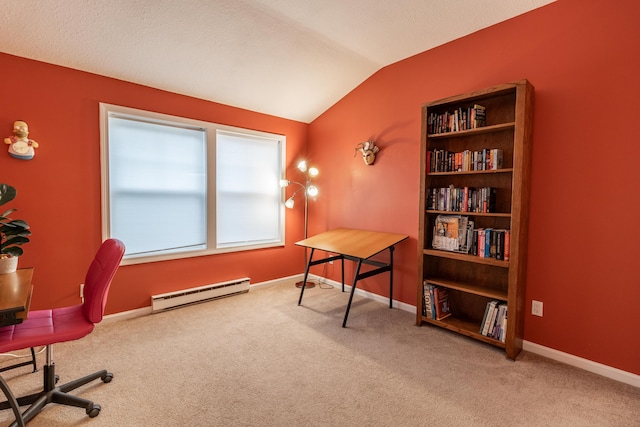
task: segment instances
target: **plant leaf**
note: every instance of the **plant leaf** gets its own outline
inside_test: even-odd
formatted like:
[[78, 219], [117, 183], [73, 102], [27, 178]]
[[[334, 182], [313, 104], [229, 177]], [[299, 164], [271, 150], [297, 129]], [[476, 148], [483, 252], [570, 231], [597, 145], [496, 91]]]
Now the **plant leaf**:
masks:
[[0, 184], [0, 205], [2, 205], [12, 200], [16, 197], [17, 192], [15, 188], [7, 184], [2, 183], [4, 184]]

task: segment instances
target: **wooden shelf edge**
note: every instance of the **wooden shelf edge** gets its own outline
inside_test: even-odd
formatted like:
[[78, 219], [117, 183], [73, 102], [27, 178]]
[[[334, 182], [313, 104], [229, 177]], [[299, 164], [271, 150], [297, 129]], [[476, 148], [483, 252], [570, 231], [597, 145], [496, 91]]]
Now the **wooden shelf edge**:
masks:
[[464, 175], [471, 175], [492, 174], [513, 173], [513, 168], [502, 168], [500, 169], [482, 170], [462, 171], [440, 172], [432, 172], [428, 171], [426, 176], [441, 176]]
[[491, 217], [499, 217], [510, 218], [512, 214], [508, 213], [487, 213], [481, 212], [451, 211], [431, 210], [427, 209], [425, 213], [431, 214], [452, 215], [473, 216], [480, 217], [478, 216]]
[[480, 286], [457, 282], [448, 280], [433, 278], [423, 278], [426, 282], [434, 285], [464, 292], [476, 295], [506, 302], [508, 298], [507, 292], [488, 288]]
[[446, 258], [468, 262], [490, 265], [505, 268], [509, 268], [509, 261], [497, 260], [494, 258], [479, 257], [479, 256], [464, 254], [454, 252], [450, 252], [442, 250], [428, 249], [423, 250], [424, 255]]
[[438, 133], [436, 134], [428, 134], [426, 138], [433, 139], [444, 138], [459, 137], [487, 133], [497, 132], [501, 131], [515, 128], [515, 122], [509, 122], [493, 125], [485, 126], [478, 128], [459, 131]]
[[438, 320], [427, 318], [422, 315], [420, 324], [425, 323], [434, 325], [469, 337], [504, 349], [506, 346], [504, 342], [482, 335], [478, 332], [479, 328], [479, 324], [477, 324], [453, 317], [449, 317], [442, 320]]

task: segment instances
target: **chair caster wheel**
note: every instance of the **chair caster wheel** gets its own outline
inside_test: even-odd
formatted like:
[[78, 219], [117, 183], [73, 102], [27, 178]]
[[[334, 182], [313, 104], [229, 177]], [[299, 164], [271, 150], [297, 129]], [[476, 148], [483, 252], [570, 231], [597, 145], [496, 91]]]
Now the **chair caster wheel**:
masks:
[[108, 383], [112, 381], [113, 377], [113, 375], [112, 373], [108, 373], [101, 377], [101, 379], [104, 383]]
[[86, 411], [87, 415], [91, 418], [93, 418], [99, 415], [101, 409], [100, 405], [94, 404], [92, 406], [86, 409]]

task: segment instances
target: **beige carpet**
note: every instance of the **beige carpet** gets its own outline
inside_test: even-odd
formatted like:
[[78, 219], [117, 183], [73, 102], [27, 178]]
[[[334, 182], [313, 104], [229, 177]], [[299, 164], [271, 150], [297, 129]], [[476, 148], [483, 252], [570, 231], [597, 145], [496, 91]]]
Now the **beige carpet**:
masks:
[[[356, 295], [346, 330], [341, 325], [348, 294], [335, 289], [312, 288], [306, 291], [302, 306], [297, 306], [298, 290], [291, 285], [276, 285], [240, 295], [154, 315], [99, 325], [94, 333], [79, 341], [55, 345], [54, 359], [62, 382], [107, 367], [116, 377], [107, 385], [99, 381], [78, 390], [78, 394], [103, 406], [99, 416], [90, 420], [82, 409], [50, 406], [30, 423], [29, 427], [88, 426], [426, 426], [640, 426], [640, 389], [524, 352], [516, 362], [508, 361], [500, 350], [430, 326], [415, 327], [414, 315]], [[25, 392], [40, 386], [41, 373], [30, 374], [27, 367], [4, 374], [13, 388]], [[0, 425], [7, 425], [11, 411], [0, 412]]]

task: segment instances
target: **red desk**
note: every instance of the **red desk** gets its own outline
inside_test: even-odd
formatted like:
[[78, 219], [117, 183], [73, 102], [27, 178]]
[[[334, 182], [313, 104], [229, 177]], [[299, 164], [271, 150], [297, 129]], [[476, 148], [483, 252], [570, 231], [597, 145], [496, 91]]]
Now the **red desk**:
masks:
[[[343, 228], [339, 228], [316, 235], [295, 243], [296, 245], [303, 246], [311, 249], [302, 284], [298, 305], [301, 304], [310, 266], [337, 260], [342, 260], [342, 291], [344, 291], [344, 259], [358, 262], [351, 291], [342, 326], [345, 328], [356, 285], [359, 280], [389, 271], [390, 277], [390, 289], [389, 304], [392, 309], [393, 293], [393, 253], [396, 244], [408, 238], [407, 235]], [[370, 260], [372, 256], [389, 249], [389, 263]], [[336, 255], [314, 261], [313, 256], [316, 249], [336, 254]], [[361, 273], [362, 264], [372, 265], [378, 268], [373, 270]]]

